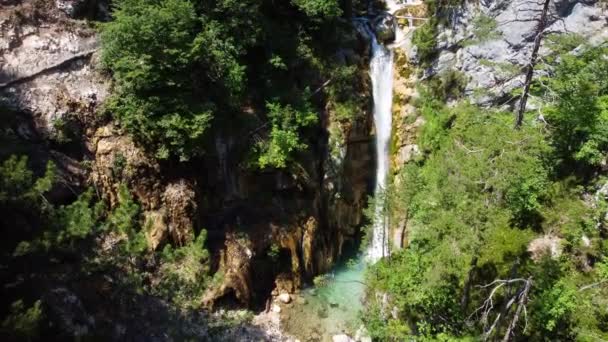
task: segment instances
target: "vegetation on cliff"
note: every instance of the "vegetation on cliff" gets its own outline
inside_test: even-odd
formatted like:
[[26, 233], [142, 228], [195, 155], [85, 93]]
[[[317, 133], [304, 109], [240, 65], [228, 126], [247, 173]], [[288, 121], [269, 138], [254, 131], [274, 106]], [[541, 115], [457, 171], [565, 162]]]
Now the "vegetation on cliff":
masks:
[[[52, 204], [49, 195], [60, 181], [53, 163], [49, 163], [44, 174], [37, 176], [32, 172], [27, 157], [11, 156], [0, 164], [0, 216], [7, 238], [3, 240], [0, 261], [9, 268], [2, 274], [6, 281], [19, 285], [5, 288], [3, 303], [7, 309], [4, 313], [0, 335], [12, 339], [34, 340], [47, 335], [58, 336], [77, 333], [58, 330], [50, 322], [59, 318], [64, 304], [57, 306], [49, 305], [49, 298], [43, 306], [39, 298], [48, 291], [47, 286], [81, 286], [97, 279], [98, 291], [104, 291], [103, 286], [116, 287], [117, 291], [108, 294], [118, 303], [132, 301], [139, 297], [155, 296], [173, 304], [175, 310], [191, 310], [200, 306], [202, 294], [209, 281], [209, 260], [205, 245], [206, 232], [202, 230], [196, 239], [185, 245], [174, 247], [167, 244], [162, 251], [153, 251], [148, 248], [146, 236], [147, 228], [139, 206], [124, 185], [120, 187], [118, 203], [114, 209], [108, 210], [102, 201], [97, 201], [93, 190], [87, 190], [70, 203], [60, 205]], [[84, 336], [102, 338], [111, 336], [102, 330], [91, 330], [86, 324], [82, 329], [88, 330]], [[178, 323], [167, 323], [176, 325], [176, 337], [183, 332]]]
[[279, 3], [268, 1], [221, 1], [212, 3], [184, 0], [116, 0], [112, 21], [102, 26], [103, 65], [112, 72], [116, 88], [106, 108], [126, 131], [132, 134], [143, 144], [150, 147], [160, 159], [177, 158], [183, 161], [204, 154], [212, 127], [231, 125], [251, 141], [252, 166], [283, 168], [292, 155], [307, 148], [306, 128], [314, 124], [324, 97], [330, 97], [335, 106], [350, 105], [349, 110], [358, 110], [354, 103], [362, 104], [356, 93], [338, 96], [341, 84], [357, 84], [357, 73], [345, 72], [350, 66], [340, 61], [336, 53], [340, 46], [353, 46], [353, 31], [350, 21], [340, 16], [345, 12], [336, 0], [301, 0]]
[[[329, 111], [337, 113], [333, 119], [348, 125], [367, 104], [360, 87], [365, 74], [357, 54], [358, 40], [350, 20], [355, 4], [331, 0], [253, 1], [143, 0], [112, 0], [110, 21], [95, 24], [100, 28], [102, 71], [112, 79], [111, 95], [103, 104], [103, 113], [93, 113], [97, 94], [92, 94], [88, 104], [70, 103], [70, 113], [53, 113], [49, 136], [41, 135], [44, 154], [21, 142], [19, 123], [12, 122], [18, 115], [1, 108], [0, 115], [10, 117], [0, 128], [0, 210], [3, 235], [0, 273], [6, 286], [0, 309], [0, 337], [33, 340], [48, 336], [82, 339], [134, 338], [129, 333], [145, 331], [144, 336], [168, 335], [177, 340], [210, 338], [210, 332], [224, 328], [227, 323], [204, 317], [200, 310], [205, 292], [213, 283], [221, 283], [222, 273], [212, 277], [213, 261], [207, 249], [207, 234], [196, 218], [202, 213], [178, 209], [194, 227], [186, 227], [193, 238], [169, 239], [167, 216], [155, 201], [166, 201], [167, 192], [154, 188], [156, 199], [142, 198], [150, 193], [137, 191], [133, 178], [125, 177], [134, 159], [147, 159], [139, 177], [159, 177], [146, 184], [155, 187], [173, 176], [176, 168], [187, 169], [189, 163], [200, 165], [206, 152], [215, 149], [218, 139], [238, 138], [237, 164], [254, 170], [287, 168], [326, 143], [318, 137]], [[101, 124], [111, 127], [113, 122], [156, 160], [134, 150], [107, 153], [112, 174], [92, 175], [98, 166], [94, 149], [106, 143], [109, 150], [121, 143], [105, 140], [113, 129], [104, 130], [104, 138], [92, 137]], [[78, 173], [79, 184], [65, 177], [65, 164], [46, 162], [55, 147], [69, 155], [70, 171]], [[87, 115], [98, 117], [68, 121], [86, 107]], [[134, 325], [126, 329], [114, 326], [114, 320]], [[161, 175], [157, 160], [172, 171]], [[157, 237], [156, 225], [161, 225], [165, 236]], [[49, 13], [56, 13], [55, 3], [48, 6]], [[153, 314], [159, 321], [149, 321]]]
[[513, 114], [491, 109], [482, 109], [464, 102], [448, 108], [443, 104], [447, 96], [431, 80], [421, 90], [418, 109], [427, 121], [418, 142], [424, 155], [403, 168], [386, 194], [388, 201], [386, 210], [393, 225], [406, 226], [407, 246], [368, 269], [367, 280], [371, 292], [387, 293], [388, 301], [373, 300], [364, 319], [372, 335], [377, 339], [394, 341], [415, 338], [421, 340], [465, 340], [490, 339], [595, 341], [607, 338], [608, 250], [606, 243], [606, 206], [605, 177], [601, 176], [607, 152], [606, 80], [608, 48], [584, 46], [573, 56], [568, 50], [544, 66], [547, 75], [536, 82], [532, 90], [542, 102], [541, 117], [530, 116], [519, 130], [512, 128]]

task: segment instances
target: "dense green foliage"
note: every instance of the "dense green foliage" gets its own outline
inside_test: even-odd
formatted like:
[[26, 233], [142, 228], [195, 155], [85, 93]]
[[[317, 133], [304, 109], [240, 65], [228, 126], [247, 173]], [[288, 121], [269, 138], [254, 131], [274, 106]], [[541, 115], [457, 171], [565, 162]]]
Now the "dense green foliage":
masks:
[[[18, 157], [13, 155], [3, 162], [0, 168], [0, 202], [2, 206], [3, 220], [14, 229], [11, 241], [20, 241], [17, 246], [11, 246], [14, 250], [14, 255], [19, 256], [34, 252], [42, 252], [54, 249], [73, 249], [75, 242], [88, 236], [93, 230], [100, 216], [103, 206], [102, 202], [94, 203], [93, 198], [93, 192], [89, 190], [80, 195], [75, 201], [67, 205], [55, 206], [48, 201], [45, 194], [50, 191], [57, 180], [56, 169], [52, 162], [48, 163], [44, 174], [40, 177], [36, 178], [28, 165], [28, 158], [24, 156]], [[18, 229], [20, 221], [23, 226], [23, 221], [28, 222], [27, 230]], [[44, 221], [44, 229], [33, 227]]]
[[474, 38], [469, 40], [464, 44], [477, 44], [485, 42], [490, 40], [499, 38], [501, 34], [497, 31], [498, 25], [496, 19], [484, 14], [480, 14], [473, 19], [473, 32]]
[[301, 151], [308, 146], [301, 142], [297, 131], [299, 127], [306, 127], [316, 122], [317, 116], [310, 108], [305, 108], [301, 110], [292, 108], [290, 105], [284, 106], [274, 103], [268, 103], [267, 106], [269, 112], [268, 115], [272, 126], [268, 141], [260, 141], [256, 147], [259, 157], [257, 162], [261, 168], [269, 166], [280, 168], [286, 167], [288, 159], [295, 151]]
[[175, 248], [168, 244], [162, 251], [161, 256], [164, 262], [160, 270], [160, 277], [159, 284], [151, 288], [152, 292], [175, 303], [181, 307], [188, 307], [194, 309], [198, 309], [202, 300], [202, 296], [208, 285], [209, 259], [209, 255], [205, 247], [206, 233], [204, 230], [199, 233], [198, 237], [187, 245]]
[[437, 43], [436, 37], [437, 33], [437, 24], [435, 20], [431, 20], [426, 23], [414, 31], [412, 39], [412, 43], [416, 46], [418, 55], [422, 65], [427, 65], [437, 53], [436, 47]]
[[608, 150], [608, 64], [605, 60], [608, 48], [604, 46], [587, 50], [578, 55], [566, 54], [562, 55], [561, 60], [554, 73], [545, 79], [548, 84], [548, 90], [545, 96], [551, 101], [549, 105], [545, 110], [547, 120], [553, 131], [553, 144], [556, 148], [557, 152], [564, 162], [576, 162], [585, 165], [598, 165], [605, 161], [605, 157]]
[[[343, 71], [353, 69], [340, 63], [335, 55], [338, 44], [351, 44], [352, 25], [341, 17], [343, 10], [337, 0], [296, 0], [289, 2], [221, 0], [217, 2], [181, 0], [121, 0], [115, 2], [114, 20], [104, 25], [102, 32], [103, 51], [102, 63], [113, 75], [115, 89], [107, 107], [123, 128], [156, 153], [158, 159], [175, 158], [186, 160], [204, 153], [212, 129], [228, 125], [231, 130], [240, 130], [252, 142], [253, 166], [283, 168], [293, 155], [306, 149], [305, 134], [302, 129], [313, 124], [322, 95], [314, 99], [311, 90], [331, 78], [348, 77], [348, 83], [356, 83], [357, 73]], [[340, 82], [318, 89], [343, 111], [359, 111], [353, 103], [360, 100], [352, 93], [347, 96], [334, 96]]]
[[6, 317], [2, 323], [2, 328], [7, 333], [24, 341], [31, 341], [40, 337], [40, 324], [44, 316], [40, 301], [39, 300], [34, 303], [32, 307], [27, 308], [21, 299], [11, 304], [10, 314]]
[[579, 177], [593, 171], [606, 153], [605, 108], [606, 51], [604, 47], [586, 48], [577, 56], [567, 54], [554, 59], [546, 79], [546, 123], [536, 120], [528, 122], [519, 130], [512, 129], [510, 114], [461, 103], [454, 107], [444, 107], [444, 94], [433, 90], [433, 82], [428, 83], [418, 104], [419, 113], [427, 120], [418, 142], [425, 155], [404, 167], [386, 192], [387, 202], [385, 210], [393, 225], [407, 227], [407, 248], [397, 251], [368, 270], [367, 281], [371, 289], [387, 293], [398, 314], [387, 315], [381, 301], [373, 301], [364, 319], [372, 335], [380, 340], [476, 340], [480, 338], [501, 339], [507, 334], [517, 340], [569, 340], [594, 341], [608, 338], [606, 302], [608, 291], [605, 269], [608, 258], [608, 247], [605, 243], [605, 195], [592, 195], [602, 183], [602, 178]]
[[[205, 246], [206, 233], [203, 229], [195, 240], [175, 248], [168, 243], [162, 251], [149, 251], [146, 235], [148, 227], [144, 224], [140, 207], [124, 184], [118, 188], [118, 200], [113, 210], [108, 210], [102, 201], [98, 201], [93, 190], [86, 190], [68, 203], [60, 205], [53, 204], [49, 194], [60, 179], [54, 164], [49, 162], [44, 173], [37, 175], [32, 170], [26, 157], [10, 156], [0, 164], [0, 197], [3, 233], [7, 238], [2, 240], [3, 247], [0, 262], [12, 268], [2, 275], [21, 285], [7, 292], [3, 301], [8, 301], [9, 307], [0, 309], [3, 314], [0, 336], [16, 340], [38, 340], [45, 334], [56, 334], [48, 320], [57, 319], [56, 314], [47, 315], [41, 296], [48, 295], [48, 285], [71, 283], [82, 284], [98, 274], [116, 277], [117, 296], [133, 300], [134, 296], [152, 295], [172, 303], [175, 309], [191, 310], [200, 306], [202, 293], [208, 287], [209, 258]], [[157, 266], [152, 268], [142, 266], [154, 260], [159, 260]], [[90, 337], [105, 336], [103, 332], [90, 331]], [[34, 284], [38, 279], [45, 279], [45, 284]], [[111, 241], [109, 246], [102, 247], [103, 241]], [[37, 290], [23, 291], [31, 287]]]

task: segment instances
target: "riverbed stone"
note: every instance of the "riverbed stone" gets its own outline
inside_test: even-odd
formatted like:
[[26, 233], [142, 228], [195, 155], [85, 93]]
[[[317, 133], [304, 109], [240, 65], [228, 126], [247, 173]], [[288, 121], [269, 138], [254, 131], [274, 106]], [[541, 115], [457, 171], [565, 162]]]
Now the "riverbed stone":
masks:
[[334, 335], [332, 338], [332, 342], [356, 342], [352, 338], [345, 334], [340, 334], [338, 335]]
[[394, 41], [395, 37], [396, 27], [396, 22], [394, 17], [390, 13], [386, 13], [380, 16], [375, 19], [374, 26], [374, 30], [378, 41], [383, 42], [389, 42]]
[[277, 297], [279, 301], [285, 304], [287, 304], [291, 302], [291, 297], [289, 293], [284, 292], [278, 295], [280, 296]]
[[369, 333], [367, 330], [364, 325], [361, 325], [355, 334], [355, 340], [358, 342], [372, 342], [372, 340], [370, 336], [369, 337]]

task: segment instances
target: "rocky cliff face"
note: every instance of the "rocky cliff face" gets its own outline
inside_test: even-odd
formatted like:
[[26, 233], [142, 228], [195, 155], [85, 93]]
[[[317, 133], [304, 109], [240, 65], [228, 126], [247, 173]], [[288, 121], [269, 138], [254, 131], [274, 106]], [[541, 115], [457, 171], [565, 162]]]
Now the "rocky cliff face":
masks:
[[[434, 63], [426, 72], [426, 77], [435, 74], [440, 74], [449, 70], [457, 70], [467, 75], [465, 93], [473, 102], [483, 105], [513, 103], [514, 99], [510, 96], [512, 91], [522, 87], [524, 79], [524, 73], [520, 71], [529, 63], [538, 24], [544, 1], [539, 2], [520, 0], [509, 1], [501, 0], [487, 0], [477, 2], [467, 1], [464, 6], [455, 10], [451, 16], [449, 25], [439, 27], [438, 46], [440, 52]], [[580, 35], [585, 41], [596, 44], [608, 39], [608, 14], [604, 3], [591, 0], [558, 0], [550, 2], [546, 35], [566, 33]], [[541, 56], [548, 52], [544, 42], [540, 52]]]
[[[404, 39], [396, 50], [393, 111], [392, 170], [395, 175], [420, 152], [416, 140], [424, 121], [413, 105], [417, 96], [416, 85], [420, 82], [431, 79], [450, 79], [454, 83], [450, 85], [462, 90], [465, 99], [482, 106], [501, 106], [507, 109], [514, 108], [520, 98], [515, 92], [523, 87], [526, 67], [530, 61], [538, 24], [544, 1], [508, 0], [486, 0], [482, 1], [463, 1], [461, 6], [451, 7], [443, 13], [446, 17], [439, 20], [437, 42], [437, 53], [426, 68], [421, 65], [417, 48], [412, 44], [409, 23], [400, 21], [400, 26], [406, 34]], [[549, 53], [547, 37], [553, 34], [577, 34], [585, 43], [598, 44], [608, 40], [608, 13], [606, 5], [600, 1], [568, 0], [552, 0], [549, 5], [548, 23], [540, 50], [541, 59]], [[407, 242], [407, 229], [404, 218], [395, 218], [391, 225], [394, 246], [401, 249]], [[416, 7], [416, 16], [427, 17], [426, 9]], [[528, 101], [528, 110], [535, 107], [534, 98]], [[399, 12], [414, 14], [414, 8], [407, 8]], [[422, 24], [416, 21], [415, 26]]]
[[359, 239], [359, 229], [363, 221], [363, 210], [373, 180], [369, 115], [362, 109], [361, 119], [349, 124], [342, 124], [332, 118], [331, 110], [323, 114], [318, 143], [313, 146], [313, 152], [287, 170], [260, 172], [243, 168], [241, 154], [244, 146], [228, 134], [218, 135], [215, 140], [216, 151], [205, 160], [196, 176], [203, 204], [199, 214], [200, 221], [209, 232], [210, 247], [219, 257], [217, 272], [224, 275], [220, 284], [208, 291], [203, 304], [211, 308], [217, 301], [236, 300], [242, 304], [253, 303], [261, 304], [269, 295], [284, 292], [292, 293], [317, 274], [328, 271], [346, 250], [355, 248]]
[[[11, 128], [31, 150], [37, 150], [41, 163], [51, 159], [60, 167], [64, 196], [73, 196], [74, 191], [93, 185], [110, 206], [116, 205], [119, 184], [126, 184], [141, 206], [146, 221], [148, 246], [154, 250], [168, 241], [180, 245], [192, 239], [195, 230], [203, 228], [209, 231], [209, 247], [213, 255], [214, 271], [222, 273], [221, 282], [209, 290], [203, 302], [206, 306], [235, 301], [244, 306], [262, 302], [274, 289], [292, 292], [317, 273], [327, 271], [339, 258], [346, 246], [355, 247], [365, 203], [372, 179], [370, 123], [366, 112], [353, 125], [342, 125], [335, 122], [330, 111], [324, 112], [318, 140], [312, 153], [288, 170], [262, 172], [250, 170], [243, 166], [243, 151], [249, 143], [229, 132], [214, 132], [214, 149], [204, 158], [186, 165], [167, 165], [160, 163], [110, 122], [103, 110], [103, 103], [111, 90], [110, 77], [98, 69], [99, 38], [89, 18], [103, 19], [108, 17], [106, 2], [69, 0], [42, 3], [35, 0], [5, 1], [0, 10], [0, 103], [11, 118]], [[356, 58], [362, 67], [366, 64], [357, 56], [360, 51], [342, 51], [344, 58]], [[2, 148], [2, 156], [15, 153], [16, 149]]]
[[[128, 137], [121, 134], [112, 124], [108, 124], [102, 113], [102, 105], [110, 90], [110, 79], [97, 68], [99, 43], [97, 34], [89, 21], [71, 17], [94, 3], [61, 1], [43, 6], [34, 1], [23, 1], [4, 7], [0, 12], [0, 28], [2, 33], [0, 41], [0, 102], [17, 117], [16, 126], [12, 127], [25, 142], [46, 155], [42, 160], [53, 160], [59, 167], [66, 187], [81, 188], [94, 185], [112, 206], [116, 203], [118, 184], [127, 184], [144, 208], [146, 217], [153, 222], [148, 243], [155, 248], [165, 236], [171, 236], [178, 244], [187, 241], [192, 235], [192, 222], [196, 208], [193, 185], [186, 179], [167, 179], [162, 173], [159, 164]], [[99, 6], [103, 6], [103, 2], [94, 2]]]

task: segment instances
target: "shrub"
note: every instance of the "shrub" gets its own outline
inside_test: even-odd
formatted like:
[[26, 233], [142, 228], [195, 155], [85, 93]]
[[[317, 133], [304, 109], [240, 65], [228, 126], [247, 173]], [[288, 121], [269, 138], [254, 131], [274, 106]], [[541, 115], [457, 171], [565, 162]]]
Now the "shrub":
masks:
[[295, 108], [290, 105], [282, 105], [277, 103], [269, 102], [267, 106], [271, 129], [269, 140], [261, 142], [256, 146], [256, 152], [258, 153], [257, 164], [260, 168], [272, 167], [277, 168], [282, 168], [286, 167], [294, 152], [301, 151], [308, 147], [302, 142], [298, 133], [299, 129], [316, 123], [317, 119], [316, 113], [306, 104], [301, 108]]
[[32, 307], [27, 308], [22, 300], [12, 302], [9, 315], [2, 321], [2, 329], [12, 337], [20, 340], [31, 341], [38, 339], [40, 335], [41, 324], [44, 318], [44, 314], [41, 305], [41, 301], [39, 300], [34, 303]]
[[449, 69], [433, 77], [428, 83], [429, 90], [436, 98], [444, 101], [456, 99], [462, 96], [467, 84], [467, 78], [465, 74], [457, 70]]
[[163, 262], [159, 270], [159, 275], [160, 279], [158, 284], [152, 288], [152, 292], [170, 300], [179, 306], [195, 309], [201, 304], [203, 293], [209, 282], [208, 276], [209, 268], [209, 254], [205, 247], [206, 235], [206, 231], [202, 230], [195, 239], [184, 246], [175, 248], [170, 245], [165, 246], [161, 254]]
[[436, 47], [437, 43], [436, 39], [437, 31], [435, 20], [431, 20], [426, 23], [415, 30], [412, 37], [412, 42], [417, 48], [417, 52], [420, 61], [423, 65], [428, 66], [437, 53]]
[[574, 161], [583, 165], [596, 166], [602, 163], [608, 150], [608, 61], [605, 57], [608, 52], [608, 48], [604, 46], [588, 48], [579, 55], [563, 54], [553, 76], [545, 79], [550, 89], [545, 95], [548, 100], [556, 99], [544, 111], [547, 120], [552, 130], [552, 142], [555, 147], [559, 158], [565, 162]]

